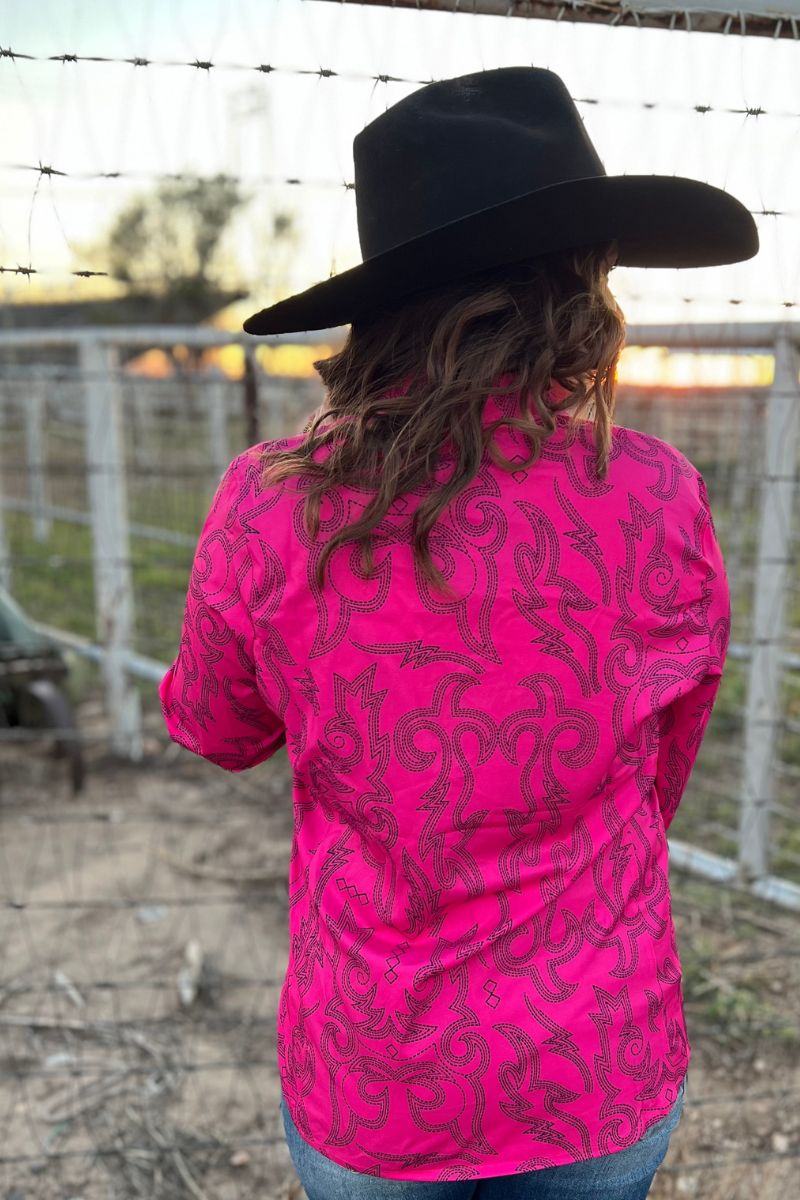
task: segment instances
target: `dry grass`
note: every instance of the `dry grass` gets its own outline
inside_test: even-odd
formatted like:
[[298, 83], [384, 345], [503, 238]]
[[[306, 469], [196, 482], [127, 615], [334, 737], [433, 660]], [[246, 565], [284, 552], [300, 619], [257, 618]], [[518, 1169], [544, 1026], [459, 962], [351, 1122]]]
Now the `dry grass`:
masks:
[[[2, 747], [0, 877], [5, 897], [0, 995], [0, 1057], [5, 1134], [0, 1152], [0, 1195], [11, 1200], [105, 1200], [110, 1195], [128, 1200], [286, 1200], [304, 1197], [289, 1159], [280, 1118], [274, 1016], [288, 953], [285, 879], [291, 839], [290, 770], [285, 754], [242, 777], [226, 774], [157, 737], [148, 743], [148, 760], [134, 768], [90, 752], [88, 788], [78, 800], [71, 799], [59, 765], [27, 750]], [[696, 1197], [700, 1200], [781, 1200], [796, 1193], [800, 1153], [800, 944], [797, 917], [673, 871], [671, 881], [692, 1053], [684, 1116], [650, 1192], [653, 1200]], [[84, 731], [102, 734], [102, 720], [88, 704], [80, 715]]]

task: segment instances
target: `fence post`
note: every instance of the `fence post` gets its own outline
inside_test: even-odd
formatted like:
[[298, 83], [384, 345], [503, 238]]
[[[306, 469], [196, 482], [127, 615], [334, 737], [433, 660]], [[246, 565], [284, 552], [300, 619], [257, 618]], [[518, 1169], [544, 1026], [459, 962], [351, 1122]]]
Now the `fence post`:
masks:
[[224, 375], [219, 377], [211, 377], [203, 386], [205, 390], [208, 419], [209, 455], [213, 470], [215, 487], [230, 462], [227, 420], [227, 386]]
[[266, 411], [264, 425], [264, 434], [266, 440], [278, 439], [285, 434], [281, 417], [284, 403], [281, 393], [283, 385], [283, 377], [276, 374], [268, 374], [259, 366], [262, 381], [261, 395], [264, 399]]
[[24, 414], [29, 497], [31, 502], [31, 517], [33, 536], [41, 543], [49, 538], [51, 530], [51, 520], [44, 514], [47, 505], [46, 484], [46, 457], [44, 447], [46, 381], [38, 371], [32, 374], [28, 392], [23, 406]]
[[745, 724], [745, 743], [739, 831], [738, 873], [740, 881], [746, 884], [766, 874], [769, 868], [769, 811], [774, 795], [773, 765], [780, 719], [781, 660], [785, 628], [785, 603], [790, 581], [792, 502], [796, 479], [796, 458], [800, 417], [800, 398], [797, 381], [798, 355], [789, 326], [784, 323], [776, 327], [774, 380], [765, 405], [764, 468], [760, 505], [760, 523], [754, 585], [752, 639]]
[[140, 697], [126, 671], [126, 655], [132, 643], [133, 598], [126, 496], [121, 394], [117, 377], [118, 360], [115, 348], [87, 339], [80, 343], [80, 364], [83, 377], [86, 415], [86, 458], [89, 477], [90, 518], [93, 537], [97, 627], [97, 637], [105, 652], [102, 661], [108, 707], [112, 726], [112, 745], [114, 752], [135, 761], [142, 758]]
[[[744, 541], [747, 524], [747, 495], [752, 467], [752, 447], [757, 444], [756, 413], [763, 415], [762, 398], [757, 392], [741, 390], [738, 394], [735, 418], [737, 434], [733, 449], [734, 457], [730, 498], [730, 512], [727, 530], [727, 546], [726, 563], [730, 580], [738, 585], [742, 577], [742, 566], [744, 554]], [[763, 434], [763, 418], [758, 433]]]
[[252, 347], [246, 347], [244, 353], [243, 394], [246, 445], [250, 447], [259, 441], [258, 387], [256, 362]]
[[132, 430], [133, 442], [135, 448], [134, 461], [137, 470], [146, 470], [152, 465], [153, 447], [147, 443], [152, 421], [152, 382], [145, 377], [135, 375], [120, 384], [124, 403], [129, 414], [128, 428]]
[[5, 513], [3, 473], [3, 458], [2, 449], [3, 435], [7, 422], [7, 416], [5, 396], [0, 395], [0, 587], [11, 593], [11, 566], [10, 547], [5, 528]]

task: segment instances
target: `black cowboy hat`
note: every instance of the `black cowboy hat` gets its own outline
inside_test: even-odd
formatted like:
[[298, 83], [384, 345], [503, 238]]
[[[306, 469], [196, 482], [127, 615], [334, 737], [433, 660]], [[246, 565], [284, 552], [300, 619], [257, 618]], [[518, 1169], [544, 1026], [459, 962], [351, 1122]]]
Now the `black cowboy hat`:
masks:
[[353, 140], [357, 218], [362, 263], [258, 312], [244, 322], [244, 331], [258, 335], [338, 327], [425, 288], [455, 280], [494, 265], [515, 263], [543, 253], [618, 241], [618, 265], [644, 267], [702, 267], [733, 263], [753, 257], [759, 250], [758, 232], [750, 211], [730, 193], [701, 181], [672, 175], [607, 175], [563, 79], [548, 69], [513, 65], [431, 83], [406, 96], [364, 127]]

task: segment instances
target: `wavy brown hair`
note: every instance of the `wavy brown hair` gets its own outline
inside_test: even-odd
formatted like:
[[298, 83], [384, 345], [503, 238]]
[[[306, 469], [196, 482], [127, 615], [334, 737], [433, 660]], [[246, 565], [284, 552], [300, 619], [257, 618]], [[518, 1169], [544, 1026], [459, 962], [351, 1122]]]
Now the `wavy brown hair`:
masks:
[[[359, 519], [340, 529], [326, 542], [316, 563], [316, 584], [323, 587], [326, 561], [342, 541], [359, 542], [367, 578], [374, 574], [373, 532], [397, 496], [421, 487], [428, 493], [411, 517], [414, 557], [426, 580], [452, 600], [453, 592], [431, 558], [428, 536], [439, 515], [478, 473], [487, 447], [492, 461], [508, 472], [532, 467], [556, 425], [555, 412], [569, 411], [568, 443], [574, 439], [578, 421], [592, 409], [597, 475], [606, 478], [616, 391], [615, 370], [625, 339], [624, 316], [609, 289], [607, 275], [616, 254], [616, 241], [499, 266], [406, 298], [402, 302], [354, 320], [342, 350], [313, 364], [326, 386], [326, 398], [304, 428], [304, 441], [290, 450], [263, 450], [262, 484], [268, 486], [298, 474], [310, 479], [303, 516], [312, 542], [319, 531], [321, 497], [338, 484], [374, 493]], [[483, 408], [499, 377], [510, 373], [512, 380], [502, 391], [520, 390], [520, 415], [483, 423]], [[531, 445], [526, 462], [506, 460], [492, 438], [500, 424], [521, 431]], [[430, 486], [437, 459], [449, 438], [456, 469], [440, 487]], [[545, 399], [555, 381], [569, 392], [556, 404]], [[320, 463], [311, 458], [321, 445], [332, 449]], [[405, 393], [388, 398], [385, 392], [406, 385]]]

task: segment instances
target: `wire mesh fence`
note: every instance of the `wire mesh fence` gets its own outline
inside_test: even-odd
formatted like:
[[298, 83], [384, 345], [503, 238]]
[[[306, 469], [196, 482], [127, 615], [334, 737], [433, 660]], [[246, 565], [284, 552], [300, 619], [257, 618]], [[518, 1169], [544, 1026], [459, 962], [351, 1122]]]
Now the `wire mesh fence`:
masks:
[[[298, 434], [323, 396], [319, 381], [279, 379], [258, 372], [254, 406], [243, 380], [227, 380], [212, 369], [179, 369], [163, 380], [137, 376], [136, 342], [174, 346], [175, 332], [118, 331], [0, 337], [0, 417], [3, 429], [2, 498], [3, 578], [28, 614], [102, 665], [113, 746], [136, 761], [141, 757], [142, 729], [158, 725], [153, 688], [174, 656], [191, 559], [210, 498], [230, 458], [248, 445], [254, 424], [274, 437]], [[731, 586], [733, 627], [725, 679], [693, 784], [695, 800], [681, 809], [672, 831], [676, 855], [698, 870], [756, 885], [760, 893], [797, 908], [800, 882], [800, 824], [798, 820], [800, 637], [797, 570], [797, 370], [789, 327], [741, 328], [721, 340], [758, 341], [772, 347], [776, 365], [772, 387], [743, 389], [695, 388], [685, 395], [657, 388], [620, 387], [615, 421], [664, 439], [684, 451], [706, 479]], [[689, 337], [667, 329], [656, 331], [661, 340], [703, 349], [703, 326], [694, 326]], [[46, 342], [53, 355], [61, 347], [63, 364], [19, 361]], [[187, 336], [197, 352], [226, 338], [198, 330]], [[653, 342], [654, 333], [631, 327], [629, 344]], [[708, 329], [706, 350], [720, 340], [718, 330]], [[55, 598], [49, 585], [55, 569], [60, 584]]]

